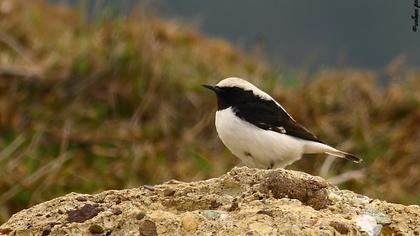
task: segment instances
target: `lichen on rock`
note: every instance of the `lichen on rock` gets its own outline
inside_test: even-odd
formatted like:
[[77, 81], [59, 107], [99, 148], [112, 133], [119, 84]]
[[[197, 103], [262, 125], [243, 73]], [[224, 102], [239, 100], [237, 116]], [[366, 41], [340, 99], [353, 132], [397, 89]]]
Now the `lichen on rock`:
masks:
[[[281, 169], [271, 170], [250, 169], [246, 167], [232, 169], [229, 173], [218, 178], [188, 183], [173, 181], [154, 186], [144, 186], [132, 189], [107, 191], [92, 195], [72, 193], [35, 206], [17, 213], [0, 227], [0, 234], [11, 235], [19, 235], [27, 233], [37, 235], [85, 235], [94, 234], [117, 235], [202, 235], [206, 234], [227, 235], [330, 235], [339, 234], [356, 235], [381, 234], [420, 235], [420, 206], [405, 206], [372, 199], [346, 190], [340, 190], [323, 179], [300, 172]], [[373, 221], [375, 225], [364, 224]], [[369, 218], [369, 222], [363, 220]]]

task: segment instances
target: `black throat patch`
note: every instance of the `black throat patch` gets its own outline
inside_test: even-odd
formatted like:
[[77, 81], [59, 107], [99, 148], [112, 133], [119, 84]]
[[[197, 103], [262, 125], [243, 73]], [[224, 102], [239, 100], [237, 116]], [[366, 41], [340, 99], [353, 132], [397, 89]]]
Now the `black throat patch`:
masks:
[[219, 87], [219, 89], [217, 93], [216, 92], [217, 98], [218, 111], [219, 110], [223, 110], [230, 107], [237, 108], [242, 105], [245, 104], [257, 103], [264, 102], [270, 102], [270, 101], [262, 99], [262, 98], [256, 95], [251, 91], [236, 87]]

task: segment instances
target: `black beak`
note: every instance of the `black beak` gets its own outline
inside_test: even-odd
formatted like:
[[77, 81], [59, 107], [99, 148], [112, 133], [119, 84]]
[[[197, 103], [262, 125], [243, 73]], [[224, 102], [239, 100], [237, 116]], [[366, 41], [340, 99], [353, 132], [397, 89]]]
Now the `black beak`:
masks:
[[202, 86], [206, 88], [215, 92], [216, 93], [220, 92], [222, 90], [220, 88], [216, 86], [203, 84]]

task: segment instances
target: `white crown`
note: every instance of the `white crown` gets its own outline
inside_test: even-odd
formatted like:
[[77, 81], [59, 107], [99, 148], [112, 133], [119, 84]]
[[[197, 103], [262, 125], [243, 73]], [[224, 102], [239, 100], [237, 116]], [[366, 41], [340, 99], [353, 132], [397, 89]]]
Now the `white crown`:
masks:
[[249, 82], [240, 78], [236, 77], [230, 77], [220, 81], [216, 86], [221, 87], [236, 87], [240, 88], [244, 90], [252, 91], [254, 95], [256, 95], [266, 100], [274, 100], [273, 98], [266, 93], [261, 90]]

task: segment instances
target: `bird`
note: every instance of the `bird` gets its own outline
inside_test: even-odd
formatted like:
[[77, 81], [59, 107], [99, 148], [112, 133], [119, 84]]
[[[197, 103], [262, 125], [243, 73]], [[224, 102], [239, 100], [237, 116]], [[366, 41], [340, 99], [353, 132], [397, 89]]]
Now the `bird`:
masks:
[[284, 168], [289, 165], [300, 159], [303, 154], [316, 154], [318, 153], [327, 154], [352, 161], [356, 163], [361, 163], [362, 159], [352, 154], [337, 149], [327, 144], [321, 140], [293, 118], [275, 99], [246, 80], [236, 77], [230, 77], [220, 81], [215, 85], [202, 84], [204, 87], [214, 92], [217, 98], [217, 110], [215, 116], [215, 125], [217, 133], [223, 144], [248, 167], [253, 168], [267, 169]]

